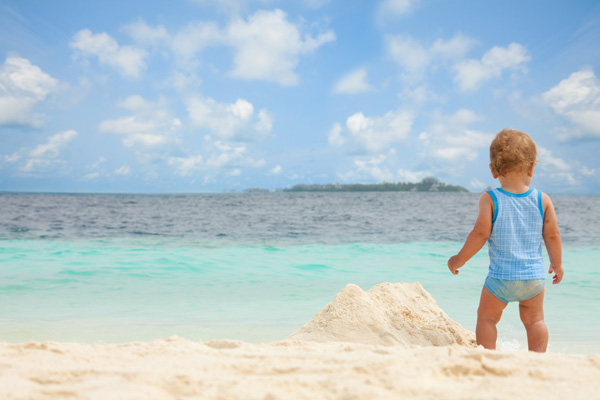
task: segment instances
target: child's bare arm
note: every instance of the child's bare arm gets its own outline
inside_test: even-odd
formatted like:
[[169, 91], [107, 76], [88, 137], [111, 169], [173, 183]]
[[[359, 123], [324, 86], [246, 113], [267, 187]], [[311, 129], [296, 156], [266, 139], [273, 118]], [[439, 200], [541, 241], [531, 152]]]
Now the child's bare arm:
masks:
[[451, 257], [448, 261], [448, 267], [453, 274], [458, 274], [458, 269], [460, 268], [481, 249], [488, 239], [491, 233], [493, 213], [494, 207], [492, 198], [488, 193], [484, 193], [480, 198], [479, 203], [479, 209], [478, 216], [473, 229], [467, 238], [462, 248], [457, 255]]
[[555, 211], [553, 204], [549, 197], [544, 192], [542, 199], [542, 206], [544, 210], [544, 222], [542, 234], [549, 257], [550, 263], [549, 273], [554, 273], [553, 284], [556, 284], [560, 283], [564, 275], [564, 271], [562, 267], [562, 244]]

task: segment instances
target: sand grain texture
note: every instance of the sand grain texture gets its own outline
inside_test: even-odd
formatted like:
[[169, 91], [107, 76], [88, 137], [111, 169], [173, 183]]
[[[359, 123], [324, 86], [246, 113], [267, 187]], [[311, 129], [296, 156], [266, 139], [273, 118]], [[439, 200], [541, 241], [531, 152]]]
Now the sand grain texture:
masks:
[[139, 343], [113, 344], [40, 343], [20, 344], [0, 343], [0, 399], [11, 399], [223, 399], [497, 399], [501, 398], [520, 399], [593, 399], [600, 393], [600, 356], [518, 353], [504, 353], [457, 346], [437, 347], [411, 347], [333, 342], [329, 343], [285, 341], [266, 344], [251, 344], [233, 341], [199, 343], [177, 338]]

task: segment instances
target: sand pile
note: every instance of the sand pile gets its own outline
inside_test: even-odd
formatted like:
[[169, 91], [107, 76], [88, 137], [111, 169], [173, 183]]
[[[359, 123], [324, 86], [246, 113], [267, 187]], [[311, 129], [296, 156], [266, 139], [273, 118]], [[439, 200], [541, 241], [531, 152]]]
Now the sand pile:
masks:
[[440, 309], [432, 296], [418, 283], [381, 283], [364, 292], [359, 286], [348, 284], [322, 311], [315, 315], [314, 318], [286, 339], [291, 340], [326, 342], [334, 341], [384, 345], [419, 346], [441, 346], [457, 344], [472, 347], [476, 346], [474, 334], [466, 330], [462, 326], [451, 319]]

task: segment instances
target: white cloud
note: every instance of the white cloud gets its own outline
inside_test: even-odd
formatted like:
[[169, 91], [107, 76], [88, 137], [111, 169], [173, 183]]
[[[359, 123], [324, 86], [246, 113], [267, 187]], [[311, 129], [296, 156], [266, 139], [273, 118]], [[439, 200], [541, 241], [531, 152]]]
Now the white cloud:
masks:
[[561, 182], [573, 186], [579, 184], [579, 182], [575, 177], [571, 165], [561, 158], [554, 155], [552, 150], [547, 149], [543, 147], [538, 146], [538, 164], [536, 169], [539, 168], [541, 175], [550, 176], [553, 182]]
[[11, 155], [5, 155], [4, 158], [5, 162], [8, 163], [12, 163], [18, 161], [21, 157], [18, 153], [14, 153]]
[[398, 93], [398, 98], [404, 102], [408, 102], [410, 104], [421, 105], [427, 102], [427, 101], [442, 102], [442, 98], [431, 91], [424, 85], [417, 86], [413, 87], [407, 85], [403, 88], [402, 92]]
[[408, 14], [413, 11], [417, 4], [418, 4], [419, 0], [382, 0], [379, 5], [377, 12], [379, 20], [384, 21], [388, 19], [400, 18]]
[[473, 161], [477, 156], [477, 152], [470, 148], [462, 147], [445, 147], [434, 150], [433, 155], [438, 158], [449, 161], [453, 161], [453, 162], [466, 160], [469, 161]]
[[373, 120], [364, 116], [365, 115], [361, 112], [354, 114], [347, 118], [346, 125], [348, 129], [349, 129], [351, 133], [356, 134], [367, 129], [371, 125], [373, 124]]
[[0, 125], [29, 125], [38, 127], [43, 124], [44, 116], [33, 112], [36, 105], [44, 101], [50, 93], [56, 89], [58, 85], [58, 81], [42, 71], [38, 66], [32, 65], [29, 60], [13, 55], [7, 57], [3, 65], [0, 65]]
[[578, 137], [591, 137], [600, 138], [600, 81], [595, 75], [593, 70], [589, 68], [585, 68], [570, 75], [569, 78], [563, 80], [557, 85], [543, 94], [542, 98], [547, 105], [551, 107], [556, 114], [565, 118], [579, 128], [578, 130], [566, 130], [562, 137], [566, 139]]
[[185, 157], [172, 157], [168, 159], [168, 164], [175, 167], [177, 174], [181, 176], [188, 176], [192, 175], [194, 171], [200, 170], [203, 166], [203, 158], [200, 154], [195, 156]]
[[130, 174], [131, 170], [129, 166], [125, 165], [122, 166], [118, 168], [113, 172], [118, 175], [126, 175]]
[[[206, 163], [211, 166], [221, 167], [225, 165], [233, 164], [236, 166], [241, 166], [257, 168], [262, 167], [266, 164], [265, 159], [255, 159], [245, 155], [246, 151], [246, 146], [234, 146], [224, 143], [219, 142], [215, 142], [215, 147], [223, 153], [217, 158], [212, 157]], [[212, 159], [215, 159], [215, 164], [212, 166]]]
[[471, 59], [460, 62], [454, 66], [455, 74], [454, 80], [458, 84], [460, 89], [467, 92], [476, 90], [485, 82], [492, 79], [501, 77], [503, 70], [523, 70], [525, 65], [531, 58], [526, 48], [517, 43], [511, 43], [505, 48], [496, 46], [487, 51], [482, 57], [481, 60]]
[[478, 190], [482, 190], [486, 188], [487, 188], [488, 185], [487, 185], [478, 179], [476, 178], [474, 178], [470, 180], [469, 185], [470, 187]]
[[449, 135], [447, 136], [461, 134], [465, 131], [467, 126], [479, 121], [483, 118], [477, 114], [473, 110], [467, 109], [460, 109], [453, 114], [445, 115], [437, 113], [433, 115], [433, 121], [430, 130], [439, 135]]
[[264, 139], [270, 132], [272, 128], [272, 122], [269, 113], [263, 109], [259, 111], [258, 116], [255, 116], [253, 104], [244, 99], [239, 99], [234, 103], [220, 103], [209, 97], [195, 97], [187, 100], [187, 109], [192, 123], [195, 127], [202, 128], [209, 130], [211, 134], [222, 140], [229, 140], [254, 141]]
[[142, 96], [135, 96], [131, 96], [118, 104], [119, 107], [132, 111], [132, 115], [115, 119], [102, 121], [99, 126], [100, 132], [105, 132], [119, 134], [123, 136], [122, 143], [128, 147], [132, 147], [137, 144], [143, 145], [149, 147], [155, 146], [169, 142], [174, 134], [182, 124], [179, 119], [172, 117], [170, 113], [162, 103], [155, 103], [145, 100]]
[[549, 174], [545, 174], [545, 176], [551, 179], [554, 184], [558, 184], [563, 183], [572, 186], [578, 186], [581, 182], [576, 178], [572, 172], [556, 172]]
[[424, 74], [426, 68], [432, 59], [427, 49], [419, 42], [411, 37], [398, 35], [396, 36], [388, 36], [386, 39], [387, 51], [395, 62], [405, 69], [410, 76], [419, 76]]
[[282, 173], [283, 171], [283, 169], [281, 165], [276, 165], [271, 171], [272, 174], [277, 175]]
[[202, 80], [194, 73], [189, 73], [189, 74], [178, 71], [175, 71], [164, 83], [164, 85], [176, 88], [180, 92], [191, 92], [202, 84]]
[[474, 161], [484, 149], [488, 148], [494, 136], [493, 134], [486, 133], [471, 129], [470, 125], [482, 120], [482, 117], [477, 114], [473, 111], [468, 109], [461, 109], [452, 114], [445, 115], [438, 113], [433, 113], [432, 120], [426, 131], [420, 132], [419, 139], [424, 148], [423, 157], [436, 159], [441, 162], [444, 168], [452, 168], [455, 173], [464, 167], [464, 161]]
[[398, 180], [402, 182], [418, 182], [422, 180], [424, 178], [431, 175], [432, 174], [427, 171], [412, 171], [403, 169], [399, 169], [397, 172]]
[[144, 50], [130, 46], [119, 46], [116, 40], [106, 33], [93, 34], [90, 30], [85, 29], [76, 33], [69, 44], [74, 49], [78, 51], [81, 56], [96, 56], [101, 64], [108, 65], [115, 68], [124, 76], [132, 78], [136, 78], [140, 76], [141, 72], [146, 66], [145, 61], [146, 53]]
[[361, 156], [355, 157], [352, 161], [353, 169], [345, 173], [338, 173], [338, 178], [344, 181], [355, 181], [400, 182], [417, 182], [428, 176], [431, 176], [431, 173], [427, 171], [414, 171], [401, 168], [398, 168], [399, 159], [395, 157], [395, 151], [389, 151], [388, 155], [382, 154], [371, 156]]
[[343, 93], [352, 94], [364, 92], [373, 90], [373, 88], [367, 81], [367, 72], [365, 68], [359, 68], [340, 79], [335, 85], [333, 89], [333, 93]]
[[28, 154], [32, 157], [37, 158], [47, 157], [52, 158], [58, 156], [60, 152], [66, 145], [68, 143], [75, 138], [79, 134], [74, 130], [68, 130], [57, 134], [50, 137], [46, 143], [39, 145]]
[[155, 27], [150, 26], [144, 20], [139, 20], [126, 26], [122, 29], [138, 43], [145, 45], [158, 45], [166, 42], [171, 38], [167, 30], [162, 24]]
[[345, 144], [346, 140], [341, 134], [343, 130], [342, 125], [338, 123], [334, 123], [334, 124], [331, 129], [328, 136], [328, 140], [329, 144], [330, 144], [337, 147], [342, 145]]
[[596, 170], [583, 166], [581, 169], [581, 173], [586, 176], [593, 176], [596, 174]]
[[434, 113], [432, 117], [432, 121], [426, 131], [421, 133], [419, 138], [424, 143], [440, 147], [455, 146], [472, 148], [489, 146], [493, 138], [493, 134], [486, 134], [468, 128], [472, 124], [482, 120], [482, 117], [477, 114], [473, 111], [468, 109], [461, 109], [452, 114], [445, 115], [438, 113]]
[[268, 111], [264, 109], [261, 109], [258, 114], [258, 120], [255, 124], [254, 127], [257, 131], [262, 132], [267, 132], [265, 133], [271, 132], [273, 125], [272, 118]]
[[[217, 23], [200, 21], [188, 24], [175, 33], [169, 32], [161, 25], [153, 27], [141, 20], [124, 28], [138, 44], [145, 46], [164, 46], [174, 54], [179, 66], [189, 71], [195, 71], [201, 64], [199, 58], [200, 53], [209, 46], [227, 46], [233, 48], [233, 69], [229, 72], [236, 78], [251, 80], [263, 80], [277, 83], [283, 86], [297, 85], [299, 78], [295, 71], [301, 56], [312, 53], [321, 46], [336, 39], [335, 34], [331, 30], [315, 35], [301, 32], [299, 25], [294, 24], [289, 21], [285, 12], [276, 9], [271, 11], [257, 11], [244, 20], [238, 16], [232, 18], [228, 25], [222, 28]], [[221, 2], [224, 7], [234, 9], [241, 5], [239, 1]]]
[[115, 119], [102, 121], [99, 126], [99, 131], [114, 133], [124, 135], [123, 142], [127, 147], [131, 147], [138, 143], [147, 146], [154, 146], [168, 142], [168, 138], [161, 133], [157, 133], [157, 128], [154, 122], [150, 120], [139, 120], [139, 118], [135, 116], [129, 116]]
[[188, 69], [195, 69], [198, 64], [197, 57], [199, 53], [207, 47], [210, 46], [223, 44], [225, 39], [217, 24], [213, 22], [194, 22], [182, 28], [179, 32], [172, 36], [169, 42], [169, 48], [174, 54], [176, 58], [182, 66]]
[[230, 104], [229, 109], [233, 115], [245, 120], [249, 118], [254, 112], [254, 108], [252, 104], [247, 101], [243, 99], [238, 99], [235, 104]]
[[225, 143], [220, 142], [216, 141], [215, 145], [221, 152], [220, 154], [216, 154], [211, 156], [206, 162], [207, 166], [215, 168], [221, 168], [228, 164], [233, 160], [237, 160], [241, 159], [246, 150], [246, 146], [231, 146]]
[[234, 48], [234, 68], [230, 73], [235, 77], [243, 79], [257, 79], [275, 82], [283, 86], [297, 85], [299, 79], [295, 71], [300, 55], [311, 53], [322, 45], [335, 40], [335, 34], [331, 30], [313, 37], [307, 34], [302, 37], [298, 27], [288, 21], [286, 13], [278, 9], [271, 11], [258, 11], [249, 17], [247, 21], [240, 19], [234, 20], [228, 27], [225, 34], [226, 42]]
[[265, 160], [256, 160], [246, 155], [247, 146], [239, 145], [234, 146], [220, 141], [216, 141], [212, 144], [214, 148], [205, 156], [199, 154], [187, 157], [170, 157], [167, 162], [176, 169], [176, 173], [181, 176], [189, 176], [198, 171], [219, 170], [229, 170], [236, 169], [240, 167], [248, 167], [257, 168], [265, 165]]
[[334, 146], [340, 146], [347, 145], [350, 152], [367, 153], [377, 153], [385, 150], [390, 144], [406, 140], [411, 129], [414, 117], [411, 112], [404, 110], [391, 111], [382, 116], [372, 117], [367, 117], [361, 112], [356, 113], [347, 118], [346, 123], [347, 132], [346, 136], [342, 135], [343, 129], [339, 123], [333, 126], [328, 138], [330, 144]]
[[83, 179], [86, 180], [93, 180], [101, 176], [101, 174], [97, 172], [91, 172], [93, 173], [86, 174]]
[[439, 38], [433, 42], [430, 46], [426, 46], [417, 40], [409, 36], [401, 35], [388, 35], [386, 38], [386, 44], [387, 52], [398, 65], [403, 68], [405, 74], [404, 78], [412, 82], [421, 78], [426, 74], [429, 67], [448, 62], [459, 60], [476, 45], [477, 41], [462, 34], [457, 32], [452, 38], [447, 40]]
[[380, 155], [375, 158], [365, 160], [355, 159], [354, 163], [359, 173], [365, 173], [373, 178], [378, 181], [387, 181], [389, 182], [394, 180], [394, 175], [387, 167], [380, 166], [386, 159], [386, 155]]
[[430, 53], [436, 58], [443, 60], [456, 60], [464, 57], [472, 48], [476, 46], [478, 42], [474, 39], [457, 32], [455, 36], [447, 40], [439, 38], [435, 40], [430, 49]]
[[29, 157], [22, 169], [23, 172], [30, 173], [51, 167], [51, 166], [59, 164], [64, 164], [64, 161], [59, 159], [60, 153], [67, 145], [70, 142], [78, 136], [78, 133], [74, 130], [66, 130], [68, 131], [61, 132], [49, 137], [45, 143], [39, 145], [29, 152]]
[[86, 169], [91, 170], [82, 178], [85, 180], [94, 180], [102, 176], [104, 171], [100, 170], [101, 165], [105, 163], [107, 161], [105, 157], [100, 157], [97, 161], [91, 164], [87, 165], [86, 164]]
[[86, 168], [91, 169], [96, 169], [102, 164], [106, 162], [106, 158], [105, 157], [101, 157], [94, 163], [86, 166]]
[[[55, 164], [55, 160], [43, 159], [36, 158], [32, 158], [27, 160], [26, 164], [20, 169], [27, 174], [33, 173], [37, 171], [41, 172], [43, 170], [47, 169], [54, 164]], [[59, 160], [58, 163], [63, 162]]]
[[448, 136], [445, 141], [450, 145], [462, 146], [467, 147], [488, 147], [493, 139], [494, 135], [466, 129], [463, 134]]
[[124, 27], [124, 31], [140, 46], [161, 49], [165, 48], [174, 54], [175, 58], [179, 65], [188, 71], [194, 71], [199, 66], [198, 55], [206, 48], [210, 46], [224, 45], [224, 37], [217, 23], [213, 22], [195, 21], [188, 24], [179, 29], [176, 33], [170, 32], [162, 25], [152, 26], [148, 24], [143, 20], [139, 20]]
[[571, 170], [571, 166], [566, 162], [562, 159], [554, 156], [552, 151], [543, 147], [538, 147], [538, 160], [539, 158], [538, 166], [546, 170], [555, 171], [559, 171], [563, 172]]

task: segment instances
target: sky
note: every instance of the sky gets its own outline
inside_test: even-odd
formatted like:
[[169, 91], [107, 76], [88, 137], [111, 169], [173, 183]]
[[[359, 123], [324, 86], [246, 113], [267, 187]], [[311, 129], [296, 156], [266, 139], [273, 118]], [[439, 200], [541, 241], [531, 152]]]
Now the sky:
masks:
[[455, 0], [187, 0], [158, 1], [0, 0], [0, 191], [154, 193], [239, 192], [249, 188], [281, 189], [300, 183], [348, 183], [415, 182], [429, 176], [478, 192], [496, 184], [489, 170], [489, 144], [496, 132], [509, 127], [527, 132], [538, 145], [538, 159], [532, 185], [548, 193], [600, 194], [600, 3], [596, 0], [465, 1]]

